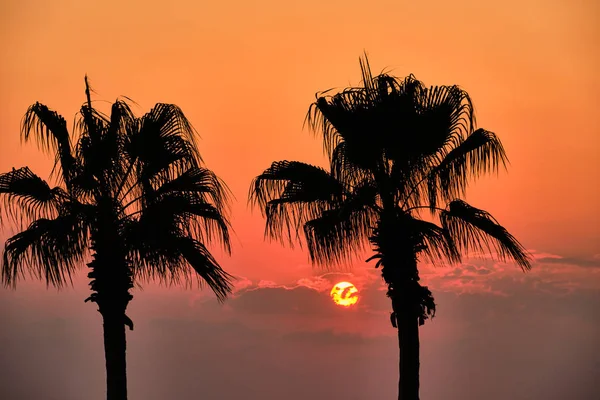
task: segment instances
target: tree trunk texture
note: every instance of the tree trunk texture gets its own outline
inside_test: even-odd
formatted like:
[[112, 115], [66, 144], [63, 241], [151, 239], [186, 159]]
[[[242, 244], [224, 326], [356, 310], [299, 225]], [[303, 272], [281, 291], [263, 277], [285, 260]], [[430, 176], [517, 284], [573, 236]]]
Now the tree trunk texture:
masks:
[[393, 316], [398, 330], [399, 356], [399, 367], [398, 400], [419, 400], [419, 369], [420, 365], [419, 356], [419, 319], [421, 307], [421, 294], [417, 264], [417, 252], [422, 240], [420, 237], [413, 235], [411, 230], [406, 228], [406, 223], [410, 224], [410, 216], [389, 205], [381, 216], [371, 241], [382, 265], [382, 276], [388, 285], [387, 295], [392, 301]]
[[107, 400], [127, 400], [126, 360], [126, 340], [125, 325], [123, 319], [123, 311], [114, 313], [106, 311], [103, 314], [104, 342], [106, 369], [107, 395]]
[[418, 317], [409, 310], [401, 309], [396, 311], [398, 327], [399, 357], [399, 371], [398, 400], [419, 400], [419, 390], [420, 384], [419, 379], [420, 357], [419, 329]]
[[92, 269], [88, 276], [91, 280], [90, 285], [93, 293], [88, 300], [96, 303], [103, 320], [107, 391], [107, 400], [127, 400], [126, 361], [126, 324], [133, 330], [133, 325], [130, 319], [125, 314], [127, 306], [132, 297], [129, 291], [133, 286], [131, 270], [118, 236], [117, 224], [110, 213], [106, 212], [99, 220], [99, 228], [92, 235], [92, 249], [94, 253], [91, 262], [87, 265]]

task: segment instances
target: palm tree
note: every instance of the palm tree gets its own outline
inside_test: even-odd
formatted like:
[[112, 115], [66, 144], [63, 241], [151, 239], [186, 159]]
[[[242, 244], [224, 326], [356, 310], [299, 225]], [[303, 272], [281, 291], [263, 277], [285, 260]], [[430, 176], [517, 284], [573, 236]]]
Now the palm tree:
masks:
[[[335, 95], [318, 94], [307, 115], [307, 121], [312, 130], [321, 133], [330, 163], [328, 170], [300, 162], [276, 161], [252, 182], [249, 198], [252, 204], [260, 207], [266, 222], [265, 236], [290, 243], [306, 242], [312, 263], [324, 265], [348, 262], [370, 244], [375, 254], [368, 261], [375, 259], [388, 289], [387, 294], [392, 304], [391, 323], [397, 329], [400, 350], [399, 369], [399, 400], [415, 400], [419, 399], [419, 344], [418, 327], [435, 314], [435, 301], [429, 289], [419, 283], [418, 261], [422, 260], [437, 264], [461, 262], [461, 255], [470, 252], [488, 252], [502, 260], [512, 259], [524, 270], [530, 269], [530, 257], [520, 243], [486, 211], [474, 207], [459, 199], [465, 192], [469, 178], [496, 170], [507, 161], [501, 142], [494, 133], [476, 128], [472, 103], [467, 93], [456, 86], [426, 87], [412, 75], [402, 79], [383, 74], [373, 77], [366, 57], [360, 61], [364, 86], [348, 88]], [[431, 211], [429, 221], [422, 216], [424, 209]]]
[[21, 232], [8, 239], [3, 252], [2, 279], [5, 285], [14, 287], [17, 281], [25, 272], [54, 286], [61, 287], [70, 282], [74, 270], [91, 257], [89, 277], [92, 294], [86, 301], [96, 302], [103, 320], [108, 400], [127, 399], [125, 324], [133, 330], [133, 323], [125, 312], [132, 297], [130, 290], [137, 283], [154, 279], [170, 283], [192, 283], [194, 278], [211, 288], [221, 302], [232, 291], [232, 276], [223, 270], [204, 244], [216, 239], [229, 251], [229, 224], [226, 218], [228, 191], [214, 173], [204, 167], [194, 140], [195, 131], [177, 105], [158, 104], [142, 117], [135, 117], [126, 101], [117, 100], [112, 106], [109, 117], [92, 108], [88, 83], [86, 78], [87, 102], [82, 106], [72, 143], [64, 117], [37, 102], [29, 108], [22, 122], [22, 136], [28, 141], [33, 135], [45, 150], [52, 150], [56, 158], [53, 174], [57, 174], [59, 186], [52, 187], [25, 166], [0, 175], [0, 196], [4, 197], [4, 214], [12, 217], [21, 227]]

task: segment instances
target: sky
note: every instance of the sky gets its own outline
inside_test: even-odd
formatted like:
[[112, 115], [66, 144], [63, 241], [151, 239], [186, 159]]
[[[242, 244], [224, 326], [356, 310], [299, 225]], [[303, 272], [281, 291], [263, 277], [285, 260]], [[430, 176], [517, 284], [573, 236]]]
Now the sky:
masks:
[[[369, 1], [341, 0], [292, 2], [270, 0], [205, 2], [187, 0], [147, 1], [4, 0], [0, 8], [0, 172], [27, 165], [43, 177], [48, 176], [53, 162], [33, 145], [20, 143], [19, 124], [28, 106], [39, 100], [72, 121], [85, 98], [83, 75], [88, 74], [98, 108], [106, 110], [119, 95], [135, 99], [139, 116], [159, 102], [178, 104], [199, 132], [201, 156], [232, 190], [233, 253], [230, 257], [212, 247], [224, 268], [238, 278], [234, 295], [221, 306], [210, 292], [149, 284], [136, 290], [128, 311], [136, 329], [128, 334], [128, 374], [130, 399], [300, 399], [341, 397], [354, 400], [394, 398], [397, 387], [397, 339], [389, 321], [390, 306], [377, 271], [361, 257], [338, 272], [310, 266], [307, 253], [264, 241], [262, 216], [248, 208], [246, 198], [251, 180], [275, 160], [299, 160], [326, 166], [321, 144], [302, 124], [316, 92], [359, 84], [359, 56], [367, 51], [372, 69], [402, 77], [412, 73], [427, 85], [459, 84], [474, 100], [478, 125], [499, 135], [510, 159], [508, 171], [472, 182], [465, 200], [490, 212], [534, 254], [533, 270], [525, 275], [515, 265], [467, 257], [461, 265], [439, 269], [421, 264], [422, 279], [432, 290], [438, 302], [438, 315], [421, 328], [421, 399], [592, 399], [600, 390], [600, 176], [599, 52], [600, 6], [594, 0], [558, 1]], [[105, 391], [101, 320], [93, 305], [83, 302], [89, 292], [83, 270], [72, 287], [59, 291], [33, 281], [20, 281], [16, 290], [0, 289], [0, 393], [6, 399], [102, 399]], [[328, 290], [339, 280], [349, 280], [358, 286], [360, 299], [356, 307], [342, 310], [328, 299]], [[7, 226], [0, 234], [2, 243], [13, 231]]]

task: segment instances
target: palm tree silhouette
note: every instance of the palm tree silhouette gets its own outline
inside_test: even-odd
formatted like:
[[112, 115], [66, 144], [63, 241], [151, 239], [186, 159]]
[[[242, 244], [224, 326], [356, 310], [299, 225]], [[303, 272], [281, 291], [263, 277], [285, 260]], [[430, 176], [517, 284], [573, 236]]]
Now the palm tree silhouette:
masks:
[[[375, 267], [380, 267], [392, 304], [391, 323], [398, 331], [400, 354], [398, 399], [415, 400], [419, 398], [419, 344], [418, 327], [435, 314], [434, 298], [428, 288], [419, 284], [418, 261], [425, 260], [435, 264], [461, 262], [461, 255], [467, 252], [489, 252], [501, 260], [512, 259], [524, 270], [530, 269], [530, 257], [520, 243], [486, 211], [476, 208], [457, 198], [464, 196], [468, 179], [497, 169], [507, 161], [501, 142], [492, 132], [476, 128], [472, 104], [468, 94], [457, 86], [426, 87], [412, 75], [402, 80], [385, 74], [372, 77], [366, 54], [360, 62], [364, 86], [348, 88], [335, 95], [318, 94], [307, 115], [307, 121], [314, 132], [321, 132], [330, 162], [329, 170], [303, 163], [286, 161], [275, 162], [252, 182], [249, 198], [251, 203], [260, 207], [266, 222], [265, 235], [293, 245], [303, 235], [313, 263], [322, 264], [347, 262], [370, 243], [375, 254], [369, 260], [377, 260]], [[428, 209], [435, 223], [423, 219], [421, 213]]]
[[127, 399], [125, 324], [132, 330], [134, 325], [126, 313], [134, 283], [156, 279], [169, 283], [191, 283], [194, 277], [211, 288], [221, 302], [232, 291], [232, 276], [223, 270], [204, 244], [216, 239], [229, 251], [229, 223], [226, 216], [228, 191], [214, 173], [204, 167], [194, 140], [195, 131], [177, 105], [158, 104], [142, 117], [135, 117], [127, 103], [118, 99], [113, 105], [109, 117], [92, 108], [88, 81], [85, 77], [87, 102], [82, 107], [74, 129], [77, 133], [72, 142], [64, 118], [38, 102], [29, 108], [22, 122], [22, 135], [25, 140], [35, 137], [43, 149], [54, 152], [56, 157], [53, 173], [58, 175], [59, 186], [52, 187], [25, 166], [0, 175], [0, 195], [4, 197], [5, 213], [21, 226], [22, 231], [7, 240], [3, 253], [2, 278], [5, 285], [14, 287], [25, 272], [56, 287], [70, 283], [73, 271], [91, 256], [89, 277], [92, 294], [86, 301], [95, 302], [103, 319], [108, 400]]

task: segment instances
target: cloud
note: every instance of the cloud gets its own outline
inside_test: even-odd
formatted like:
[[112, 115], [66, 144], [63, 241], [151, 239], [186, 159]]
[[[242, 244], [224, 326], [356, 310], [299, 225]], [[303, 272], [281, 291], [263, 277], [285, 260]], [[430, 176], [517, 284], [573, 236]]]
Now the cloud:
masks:
[[600, 260], [596, 257], [587, 258], [565, 257], [544, 257], [536, 259], [538, 263], [547, 264], [573, 265], [581, 267], [600, 268]]
[[298, 286], [294, 288], [276, 287], [273, 282], [273, 286], [258, 286], [255, 288], [251, 288], [239, 294], [228, 303], [232, 308], [238, 311], [256, 314], [301, 314], [320, 315], [325, 313], [330, 315], [331, 307], [322, 307], [329, 302], [323, 294], [311, 288], [304, 286]]
[[[333, 315], [323, 311], [293, 313], [293, 305], [320, 299], [322, 307], [330, 302], [323, 294], [311, 288], [260, 288], [242, 293], [224, 307], [206, 301], [189, 306], [184, 292], [175, 292], [166, 309], [155, 308], [156, 297], [147, 291], [136, 296], [138, 306], [130, 311], [136, 322], [136, 330], [128, 333], [128, 372], [131, 397], [155, 400], [168, 398], [195, 399], [200, 392], [205, 399], [245, 398], [250, 400], [282, 398], [296, 400], [338, 397], [357, 400], [394, 397], [397, 383], [397, 339], [386, 318], [379, 316], [368, 321], [369, 311], [358, 309], [353, 314], [344, 309], [332, 308]], [[597, 338], [600, 333], [600, 297], [592, 291], [578, 291], [561, 298], [552, 292], [533, 291], [524, 282], [514, 296], [501, 297], [483, 293], [438, 292], [439, 314], [421, 329], [422, 398], [488, 399], [492, 400], [542, 398], [552, 400], [567, 398], [589, 399], [600, 387], [596, 379], [600, 350]], [[2, 320], [4, 339], [0, 343], [6, 375], [0, 376], [0, 386], [17, 398], [49, 398], [47, 393], [57, 394], [57, 399], [73, 400], [85, 397], [91, 400], [102, 400], [104, 389], [102, 342], [99, 315], [81, 305], [84, 314], [66, 315], [62, 318], [44, 317], [41, 310], [22, 323], [17, 315], [5, 315]], [[264, 302], [280, 303], [266, 315], [258, 308]], [[377, 288], [365, 288], [372, 296], [388, 301]], [[382, 322], [382, 332], [372, 332], [370, 323]], [[330, 322], [329, 327], [320, 323], [322, 318]], [[56, 298], [45, 305], [55, 306]]]
[[467, 259], [463, 264], [451, 267], [435, 268], [426, 265], [421, 268], [421, 274], [424, 284], [430, 286], [435, 295], [435, 291], [447, 291], [455, 293], [486, 293], [501, 296], [508, 296], [515, 295], [519, 288], [524, 287], [535, 292], [547, 292], [557, 295], [562, 295], [583, 289], [596, 290], [600, 289], [600, 268], [596, 268], [592, 257], [564, 257], [548, 253], [533, 252], [534, 262], [531, 271], [524, 273], [514, 264], [495, 261], [490, 259]]
[[[152, 400], [175, 398], [183, 400], [196, 398], [199, 392], [206, 399], [244, 398], [249, 400], [284, 398], [292, 400], [339, 398], [358, 400], [394, 397], [397, 385], [397, 336], [388, 319], [390, 305], [377, 270], [370, 272], [317, 275], [290, 282], [247, 281], [223, 306], [207, 295], [190, 302], [191, 292], [154, 287], [136, 292], [129, 313], [137, 325], [135, 331], [128, 333], [128, 372], [131, 397]], [[501, 399], [538, 399], [557, 400], [566, 398], [591, 399], [600, 389], [597, 377], [600, 357], [600, 299], [596, 269], [570, 264], [537, 261], [535, 269], [525, 274], [513, 265], [485, 260], [471, 260], [455, 268], [422, 269], [423, 282], [431, 287], [438, 305], [438, 314], [421, 328], [422, 398]], [[34, 286], [16, 292], [0, 291], [0, 300], [8, 306], [0, 312], [0, 350], [2, 354], [0, 387], [14, 399], [50, 398], [50, 393], [63, 400], [84, 398], [101, 400], [104, 392], [104, 366], [100, 317], [94, 308], [82, 302], [83, 294], [71, 291], [45, 292]], [[355, 308], [345, 309], [335, 306], [327, 296], [331, 286], [339, 280], [349, 280], [359, 286], [361, 299]]]

